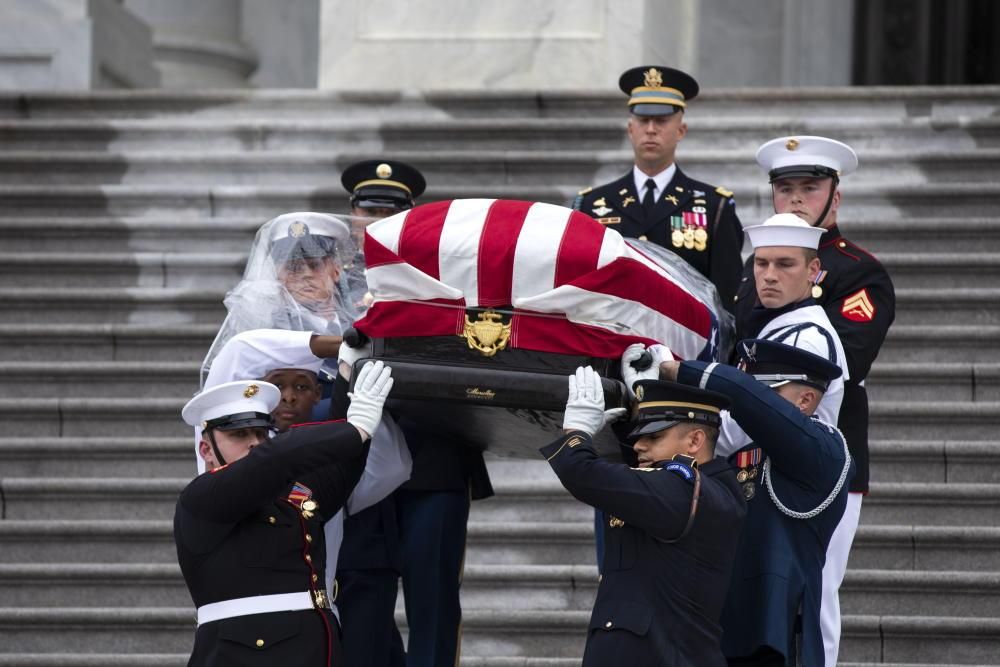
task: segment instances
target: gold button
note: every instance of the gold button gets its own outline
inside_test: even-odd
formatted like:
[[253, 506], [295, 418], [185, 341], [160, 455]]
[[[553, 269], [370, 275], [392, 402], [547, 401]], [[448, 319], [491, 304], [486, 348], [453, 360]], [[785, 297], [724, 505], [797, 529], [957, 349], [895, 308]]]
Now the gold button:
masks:
[[612, 621], [608, 621], [605, 625], [605, 628], [611, 628], [612, 626]]
[[257, 639], [255, 643], [258, 648], [263, 647], [265, 642], [264, 641], [263, 639]]
[[268, 523], [274, 525], [272, 524], [276, 524], [276, 517], [272, 516], [269, 516], [268, 519]]
[[310, 534], [306, 534], [306, 536], [305, 538], [307, 543], [311, 543], [313, 540], [312, 536]]
[[841, 248], [847, 247], [846, 246], [846, 242], [842, 241], [837, 245]]
[[647, 241], [648, 239], [648, 237], [646, 235], [642, 235], [638, 237], [638, 240], [643, 241]]
[[311, 575], [312, 582], [314, 582], [314, 583], [318, 581], [318, 575], [314, 573], [314, 574]]
[[311, 555], [307, 554], [306, 553], [305, 558], [306, 561], [311, 563]]

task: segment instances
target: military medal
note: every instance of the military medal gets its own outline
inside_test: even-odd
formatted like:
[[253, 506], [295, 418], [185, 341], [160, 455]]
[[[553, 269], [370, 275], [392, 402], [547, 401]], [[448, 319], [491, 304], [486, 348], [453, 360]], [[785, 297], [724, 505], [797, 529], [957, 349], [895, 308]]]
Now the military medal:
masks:
[[684, 235], [682, 230], [683, 222], [681, 216], [671, 216], [670, 220], [672, 229], [671, 238], [672, 245], [676, 248], [682, 247], [684, 243]]
[[751, 500], [754, 496], [756, 492], [755, 485], [753, 482], [746, 482], [743, 486], [743, 492], [746, 500]]
[[684, 248], [689, 249], [693, 249], [695, 244], [694, 237], [694, 230], [690, 227], [685, 227], [683, 234], [683, 244]]
[[745, 498], [749, 500], [753, 498], [756, 492], [756, 488], [754, 480], [757, 475], [757, 469], [761, 461], [763, 451], [759, 448], [753, 448], [740, 451], [736, 455], [736, 466], [740, 469], [736, 476], [737, 482], [741, 484]]
[[293, 484], [292, 489], [287, 498], [289, 502], [300, 510], [305, 519], [312, 518], [314, 514], [318, 509], [318, 503], [310, 498], [314, 493], [303, 484], [297, 482]]
[[742, 483], [746, 482], [749, 477], [749, 473], [745, 470], [740, 470], [737, 474], [737, 481], [742, 484]]
[[823, 293], [823, 288], [819, 285], [823, 281], [827, 274], [827, 270], [821, 270], [817, 275], [814, 281], [814, 283], [811, 289], [811, 296], [815, 299], [819, 299]]

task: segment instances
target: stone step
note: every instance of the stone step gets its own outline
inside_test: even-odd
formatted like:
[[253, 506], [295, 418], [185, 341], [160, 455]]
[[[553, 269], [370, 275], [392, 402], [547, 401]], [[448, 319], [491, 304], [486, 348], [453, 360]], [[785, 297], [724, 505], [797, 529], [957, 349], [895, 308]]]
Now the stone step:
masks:
[[889, 611], [904, 616], [1000, 617], [1000, 572], [924, 571], [864, 570], [851, 569], [847, 574], [840, 590], [841, 609], [844, 614], [881, 614]]
[[[52, 636], [59, 635], [59, 650], [83, 654], [105, 652], [181, 653], [190, 649], [194, 626], [192, 608], [54, 608], [0, 608], [0, 626], [5, 629], [5, 653], [41, 653], [52, 647]], [[843, 617], [841, 657], [846, 661], [943, 661], [950, 664], [980, 662], [992, 659], [1000, 649], [1000, 619], [989, 617], [903, 616], [848, 615]], [[546, 656], [578, 659], [582, 651], [589, 611], [511, 611], [469, 610], [463, 614], [462, 652], [470, 655]]]
[[82, 397], [96, 398], [115, 397], [150, 398], [192, 396], [199, 388], [200, 362], [140, 362], [136, 361], [108, 362], [13, 362], [0, 365], [0, 398], [55, 397]]
[[[136, 516], [151, 519], [168, 519], [172, 517], [177, 496], [191, 478], [76, 478], [6, 477], [0, 480], [6, 519], [97, 519], [116, 515], [125, 506]], [[866, 524], [972, 525], [985, 526], [1000, 524], [1000, 486], [982, 483], [874, 482], [866, 499], [861, 521]], [[556, 481], [505, 482], [495, 479], [496, 496], [473, 504], [471, 517], [474, 522], [591, 522], [593, 515], [592, 509], [571, 497]]]
[[877, 525], [869, 521], [869, 497], [862, 507], [862, 524], [857, 531], [850, 556], [849, 569], [961, 571], [1000, 571], [1000, 529], [990, 526]]
[[[344, 168], [371, 155], [371, 151], [359, 152], [351, 146], [346, 150], [250, 151], [206, 152], [202, 150], [147, 150], [115, 153], [103, 151], [0, 152], [0, 184], [53, 186], [117, 184], [142, 185], [312, 185], [319, 187], [337, 184]], [[607, 149], [489, 150], [470, 143], [467, 150], [395, 151], [393, 157], [419, 165], [428, 182], [488, 188], [501, 184], [526, 188], [538, 183], [583, 187], [613, 180], [630, 169], [633, 161], [632, 149]], [[991, 183], [1000, 161], [998, 149], [940, 150], [897, 148], [893, 150], [861, 151], [865, 184], [898, 187], [902, 185]], [[690, 151], [680, 147], [677, 160], [695, 179], [721, 183], [738, 193], [749, 192], [765, 178], [754, 158], [754, 146], [720, 151], [717, 147]], [[848, 180], [843, 186], [848, 199], [855, 184]]]
[[196, 362], [200, 364], [218, 331], [218, 323], [196, 324], [151, 325], [124, 323], [65, 324], [61, 325], [29, 323], [22, 324], [0, 323], [0, 361], [5, 363], [13, 361], [39, 360], [64, 362], [91, 361]]
[[903, 253], [887, 252], [876, 255], [891, 277], [896, 289], [964, 289], [985, 287], [1000, 284], [1000, 253], [984, 252], [957, 253], [953, 252], [933, 252], [936, 248], [932, 246], [924, 249], [929, 252], [913, 253]]
[[[551, 150], [571, 146], [579, 150], [597, 150], [629, 146], [624, 132], [625, 114], [618, 117], [508, 118], [399, 119], [366, 117], [289, 119], [283, 118], [217, 118], [87, 119], [83, 118], [0, 120], [0, 146], [9, 151], [84, 150], [122, 151], [152, 148], [205, 151], [320, 150], [328, 154], [346, 149], [369, 154], [390, 154], [396, 151], [428, 151], [474, 145], [486, 150]], [[950, 117], [866, 118], [823, 117], [818, 119], [776, 114], [732, 118], [716, 116], [701, 108], [688, 119], [689, 130], [680, 148], [687, 153], [712, 148], [755, 150], [764, 137], [798, 134], [835, 137], [858, 150], [876, 150], [894, 146], [908, 148], [918, 144], [925, 149], [974, 149], [1000, 146], [1000, 122], [995, 118]]]
[[964, 324], [991, 325], [1000, 324], [1000, 310], [995, 305], [1000, 302], [1000, 288], [987, 286], [975, 288], [902, 288], [896, 290], [896, 322], [903, 325], [945, 325], [957, 322]]
[[[267, 186], [239, 185], [64, 185], [56, 186], [0, 185], [0, 195], [8, 205], [0, 212], [0, 218], [49, 217], [60, 216], [108, 218], [113, 217], [161, 219], [166, 216], [187, 220], [209, 217], [252, 217], [263, 221], [287, 211], [313, 210], [340, 213], [349, 211], [347, 194], [331, 176], [331, 184], [321, 187], [306, 185]], [[1000, 184], [949, 183], [886, 185], [859, 182], [844, 186], [845, 200], [841, 215], [845, 220], [879, 218], [894, 220], [928, 219], [961, 217], [980, 218], [995, 215], [993, 204], [1000, 192]], [[445, 185], [432, 183], [422, 199], [423, 203], [458, 198], [493, 198], [538, 201], [567, 206], [580, 188], [588, 184], [544, 185], [533, 184]], [[744, 189], [735, 189], [741, 219], [747, 224], [762, 220], [773, 213], [770, 186], [756, 179]]]
[[246, 253], [192, 253], [106, 252], [90, 253], [82, 251], [74, 253], [23, 252], [0, 252], [0, 278], [7, 287], [54, 288], [72, 285], [76, 288], [91, 287], [205, 288], [224, 289], [234, 286], [242, 277], [247, 259]]
[[996, 429], [1000, 427], [1000, 404], [993, 402], [966, 403], [958, 402], [948, 402], [875, 401], [870, 403], [870, 417], [869, 436], [874, 439], [901, 439], [924, 440], [932, 439], [979, 440], [989, 440], [995, 436]]
[[64, 287], [57, 290], [42, 287], [26, 288], [0, 288], [0, 316], [8, 322], [30, 322], [34, 324], [166, 324], [181, 325], [214, 323], [217, 327], [225, 317], [223, 299], [226, 291], [218, 289], [131, 287]]
[[[122, 437], [80, 437], [72, 438], [26, 436], [0, 438], [0, 468], [8, 477], [141, 477], [154, 468], [160, 476], [181, 478], [195, 473], [193, 442], [190, 437], [162, 438]], [[1000, 447], [991, 441], [874, 440], [870, 442], [872, 478], [880, 482], [1000, 483]], [[517, 466], [540, 464], [551, 474], [547, 464], [540, 460], [511, 460]], [[516, 537], [499, 532], [491, 548], [501, 549], [504, 541]], [[500, 480], [495, 462], [490, 461], [491, 478]], [[551, 529], [552, 524], [539, 524], [544, 532]]]
[[[17, 253], [191, 253], [193, 248], [200, 252], [226, 254], [249, 248], [258, 227], [266, 221], [267, 217], [135, 218], [67, 217], [54, 218], [0, 217], [0, 242], [7, 253]], [[995, 218], [940, 218], [929, 219], [847, 219], [840, 225], [848, 238], [885, 260], [892, 253], [903, 259], [917, 253], [930, 257], [939, 255], [1000, 253], [1000, 222]]]
[[869, 399], [877, 401], [920, 401], [969, 402], [1000, 401], [1000, 363], [885, 363], [877, 362], [873, 367], [866, 381]]
[[[151, 90], [33, 91], [28, 94], [6, 90], [0, 98], [0, 117], [10, 119], [70, 119], [175, 118], [193, 119], [276, 118], [330, 118], [333, 110], [337, 118], [430, 119], [490, 118], [565, 118], [624, 117], [624, 100], [610, 80], [605, 88], [561, 91], [513, 90], [469, 90], [402, 93], [394, 91], [224, 90]], [[992, 117], [1000, 104], [1000, 86], [868, 86], [862, 87], [766, 88], [720, 88], [701, 92], [696, 106], [698, 116], [738, 119], [774, 116], [776, 108], [787, 109], [794, 118], [854, 120], [862, 124], [873, 118], [903, 122], [924, 117], [933, 121], [956, 119], [966, 122]]]
[[1000, 353], [1000, 326], [955, 324], [938, 325], [904, 324], [894, 323], [890, 328], [878, 358], [879, 362], [895, 363], [902, 362], [921, 362], [930, 359], [950, 363], [966, 362], [971, 363], [994, 358]]

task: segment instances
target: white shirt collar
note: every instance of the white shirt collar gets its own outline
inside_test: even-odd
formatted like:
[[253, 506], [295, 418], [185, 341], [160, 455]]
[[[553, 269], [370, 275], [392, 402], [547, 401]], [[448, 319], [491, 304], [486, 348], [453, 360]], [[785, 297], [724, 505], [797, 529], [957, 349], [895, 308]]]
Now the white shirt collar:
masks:
[[645, 194], [644, 190], [646, 182], [649, 178], [652, 178], [656, 184], [656, 190], [654, 194], [657, 198], [661, 197], [666, 187], [670, 182], [674, 176], [676, 171], [676, 164], [672, 163], [668, 168], [651, 177], [641, 171], [637, 166], [633, 166], [633, 175], [636, 191], [641, 202]]

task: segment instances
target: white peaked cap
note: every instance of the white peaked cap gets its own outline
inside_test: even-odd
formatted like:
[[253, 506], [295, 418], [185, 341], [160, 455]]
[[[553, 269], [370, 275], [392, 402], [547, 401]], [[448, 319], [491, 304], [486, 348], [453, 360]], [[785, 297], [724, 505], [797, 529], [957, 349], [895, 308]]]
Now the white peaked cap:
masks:
[[825, 231], [821, 228], [811, 226], [804, 220], [794, 214], [786, 213], [772, 216], [759, 225], [747, 227], [745, 231], [753, 248], [780, 246], [809, 248], [814, 250], [818, 248], [820, 238]]
[[275, 385], [257, 380], [245, 380], [221, 384], [203, 391], [191, 399], [182, 410], [182, 417], [187, 424], [200, 427], [205, 422], [221, 417], [253, 412], [269, 415], [277, 406], [280, 401], [280, 392]]
[[822, 177], [847, 175], [857, 169], [859, 162], [855, 151], [845, 143], [824, 137], [814, 136], [789, 136], [770, 140], [759, 147], [756, 154], [756, 160], [761, 167], [768, 171], [772, 181], [777, 178], [797, 176], [809, 176]]

